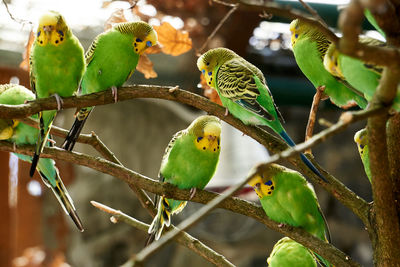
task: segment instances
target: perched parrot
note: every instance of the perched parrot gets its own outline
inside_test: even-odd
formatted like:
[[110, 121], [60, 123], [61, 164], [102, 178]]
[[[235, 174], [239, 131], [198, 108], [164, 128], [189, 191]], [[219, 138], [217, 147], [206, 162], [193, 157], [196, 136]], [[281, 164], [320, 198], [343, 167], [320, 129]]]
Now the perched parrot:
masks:
[[367, 19], [372, 26], [386, 39], [386, 35], [384, 31], [380, 28], [377, 22], [369, 9], [366, 8], [364, 11], [364, 14]]
[[371, 182], [371, 174], [369, 158], [368, 138], [367, 133], [367, 129], [366, 128], [359, 130], [354, 136], [354, 141], [356, 142], [362, 163], [363, 163], [365, 172], [370, 182]]
[[[45, 98], [51, 96], [56, 96], [59, 111], [63, 100], [59, 97], [68, 97], [75, 94], [79, 86], [83, 74], [85, 70], [84, 57], [84, 51], [79, 41], [73, 34], [66, 23], [64, 17], [56, 11], [49, 11], [40, 17], [36, 37], [32, 46], [30, 57], [30, 81], [32, 90], [36, 93], [36, 98]], [[33, 157], [30, 172], [30, 177], [34, 174], [39, 158], [44, 146], [47, 141], [50, 129], [57, 112], [55, 109], [50, 111], [39, 112], [40, 128], [34, 156]]]
[[[181, 189], [203, 189], [213, 176], [216, 169], [219, 158], [220, 150], [220, 141], [221, 127], [220, 120], [213, 116], [204, 115], [199, 117], [190, 124], [188, 128], [176, 133], [168, 145], [162, 159], [159, 176], [160, 181], [170, 183]], [[156, 197], [156, 203], [158, 211], [148, 231], [150, 235], [149, 240], [158, 240], [162, 232], [164, 225], [169, 226], [171, 221], [171, 215], [179, 213], [186, 206], [186, 201], [177, 200], [161, 197]]]
[[[253, 178], [249, 181], [249, 185], [252, 186], [260, 199], [261, 204], [265, 212], [269, 218], [277, 222], [293, 226], [302, 228], [311, 234], [324, 241], [330, 242], [329, 229], [319, 205], [316, 195], [312, 187], [300, 173], [282, 166], [275, 164], [269, 164], [262, 168], [261, 173], [255, 174]], [[315, 254], [320, 261], [327, 266], [331, 265], [319, 255]]]
[[[217, 91], [223, 105], [235, 117], [241, 120], [244, 124], [268, 126], [278, 134], [291, 146], [295, 146], [294, 142], [286, 132], [280, 122], [281, 116], [270, 92], [263, 74], [259, 69], [229, 49], [223, 48], [212, 49], [200, 56], [197, 62], [197, 67], [203, 74], [208, 84]], [[300, 154], [302, 161], [316, 174], [323, 180], [327, 182], [326, 180], [314, 165], [302, 154]]]
[[[116, 24], [109, 30], [97, 36], [91, 45], [85, 56], [87, 68], [82, 80], [81, 87], [81, 94], [87, 94], [104, 91], [111, 88], [115, 101], [117, 101], [117, 87], [122, 86], [127, 79], [132, 75], [138, 63], [140, 55], [148, 48], [157, 43], [157, 34], [151, 26], [144, 22], [128, 22]], [[87, 107], [79, 110], [74, 123], [61, 147], [67, 150], [72, 151], [76, 141], [93, 107]]]
[[293, 52], [297, 63], [299, 67], [304, 74], [316, 88], [320, 86], [325, 86], [324, 93], [328, 96], [335, 105], [345, 108], [354, 103], [355, 100], [359, 107], [364, 108], [367, 106], [367, 101], [363, 98], [362, 94], [358, 92], [344, 81], [332, 76], [324, 67], [323, 62], [325, 54], [331, 42], [320, 32], [312, 27], [312, 26], [298, 19], [291, 21], [290, 30], [292, 34], [291, 40]]
[[287, 237], [284, 237], [277, 242], [274, 246], [272, 251], [267, 261], [269, 267], [292, 267], [296, 266], [301, 267], [317, 267], [317, 264], [313, 255], [307, 248], [291, 239]]
[[[365, 98], [369, 101], [371, 100], [379, 84], [383, 68], [380, 66], [372, 65], [355, 58], [342, 54], [337, 50], [335, 45], [332, 43], [329, 47], [324, 58], [324, 66], [331, 74], [344, 79], [358, 90], [364, 94]], [[359, 42], [374, 46], [387, 46], [384, 42], [368, 37], [362, 37]], [[398, 90], [393, 104], [393, 108], [400, 112], [400, 91]]]
[[[46, 186], [50, 187], [66, 213], [70, 216], [80, 231], [84, 230], [75, 208], [73, 202], [66, 189], [62, 181], [56, 166], [54, 160], [47, 158], [40, 158], [36, 168]], [[19, 146], [26, 145], [35, 145], [38, 134], [38, 130], [17, 120], [12, 120], [0, 119], [0, 140], [7, 140]], [[31, 91], [22, 86], [13, 84], [0, 85], [0, 104], [5, 104], [14, 105], [23, 104], [25, 100], [34, 100], [35, 96]], [[21, 159], [25, 161], [31, 162], [32, 157], [20, 154], [15, 154]], [[51, 146], [51, 142], [47, 142], [49, 146]]]

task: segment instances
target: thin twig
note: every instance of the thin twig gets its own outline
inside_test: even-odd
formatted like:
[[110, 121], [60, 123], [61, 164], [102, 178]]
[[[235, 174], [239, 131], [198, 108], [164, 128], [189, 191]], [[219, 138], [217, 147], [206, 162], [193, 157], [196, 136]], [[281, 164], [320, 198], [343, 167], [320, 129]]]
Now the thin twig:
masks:
[[325, 26], [328, 27], [328, 26], [325, 21], [321, 18], [317, 11], [313, 8], [307, 3], [302, 0], [298, 0], [302, 5], [313, 17], [317, 18], [318, 21]]
[[[316, 116], [318, 109], [319, 104], [324, 91], [325, 86], [318, 86], [315, 94], [313, 98], [312, 107], [311, 105], [309, 117], [306, 129], [305, 141], [306, 141], [312, 137], [315, 123], [316, 119]], [[310, 153], [312, 153], [311, 149], [308, 149], [304, 152], [312, 154]]]
[[[184, 232], [183, 232], [174, 238], [174, 241], [194, 251], [195, 253], [200, 255], [217, 266], [235, 266], [227, 260], [224, 256], [216, 252], [197, 239]], [[91, 204], [95, 207], [103, 211], [112, 215], [111, 219], [110, 217], [111, 222], [116, 223], [121, 221], [138, 229], [147, 233], [149, 225], [142, 222], [118, 210], [113, 209], [103, 204], [99, 203], [95, 201], [91, 201]]]
[[[209, 35], [204, 43], [201, 47], [201, 48], [196, 51], [196, 55], [199, 56], [204, 52], [204, 50], [210, 41], [215, 35], [225, 22], [237, 9], [238, 8], [238, 4], [229, 4], [231, 5], [228, 5], [232, 7], [227, 14], [223, 17], [219, 23], [215, 28], [211, 34]], [[214, 0], [215, 2], [226, 5], [226, 3], [222, 3], [224, 2]]]
[[7, 12], [10, 18], [16, 22], [22, 24], [28, 24], [33, 25], [33, 22], [29, 21], [30, 20], [19, 19], [14, 17], [10, 11], [7, 3], [5, 0], [2, 0], [2, 1], [5, 6]]

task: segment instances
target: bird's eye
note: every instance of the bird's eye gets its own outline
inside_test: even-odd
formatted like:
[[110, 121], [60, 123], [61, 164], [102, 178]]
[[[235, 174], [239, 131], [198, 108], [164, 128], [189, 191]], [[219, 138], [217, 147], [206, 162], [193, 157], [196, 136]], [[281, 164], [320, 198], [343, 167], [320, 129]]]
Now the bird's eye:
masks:
[[151, 41], [147, 41], [146, 44], [147, 47], [151, 47], [152, 45]]
[[208, 67], [210, 63], [208, 62], [206, 64]]
[[142, 40], [138, 38], [137, 37], [136, 42], [142, 42]]

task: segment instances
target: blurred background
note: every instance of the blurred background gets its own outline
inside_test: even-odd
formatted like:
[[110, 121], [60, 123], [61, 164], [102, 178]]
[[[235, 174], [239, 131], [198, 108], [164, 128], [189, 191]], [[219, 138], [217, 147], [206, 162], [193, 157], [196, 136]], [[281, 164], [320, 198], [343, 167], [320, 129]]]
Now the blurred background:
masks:
[[[80, 234], [60, 207], [53, 195], [43, 184], [37, 174], [31, 180], [28, 175], [29, 164], [18, 160], [11, 154], [0, 151], [0, 213], [0, 266], [63, 266], [118, 266], [143, 247], [147, 234], [122, 223], [112, 224], [108, 215], [94, 208], [88, 201], [94, 200], [124, 212], [149, 224], [152, 219], [141, 206], [127, 184], [115, 178], [84, 167], [58, 161], [57, 165], [86, 230]], [[127, 83], [172, 85], [200, 94], [205, 94], [200, 85], [200, 74], [196, 66], [196, 52], [231, 8], [211, 1], [199, 0], [183, 1], [162, 0], [132, 1], [73, 0], [65, 1], [41, 0], [5, 0], [0, 5], [0, 80], [2, 84], [11, 82], [29, 86], [28, 72], [24, 67], [24, 55], [31, 30], [35, 31], [37, 19], [46, 10], [56, 10], [62, 13], [86, 50], [94, 38], [113, 22], [141, 19], [157, 26], [166, 21], [181, 33], [188, 32], [192, 42], [192, 48], [182, 55], [174, 56], [163, 53], [149, 55], [157, 77], [147, 80], [141, 72], [135, 72]], [[276, 17], [267, 21], [259, 17], [260, 13], [236, 10], [207, 45], [206, 49], [222, 46], [232, 49], [261, 69], [266, 77], [276, 103], [286, 121], [284, 127], [297, 143], [303, 140], [310, 106], [315, 90], [297, 67], [290, 45], [289, 21]], [[192, 120], [204, 112], [177, 103], [152, 99], [137, 99], [96, 107], [82, 132], [87, 133], [94, 131], [125, 166], [156, 180], [163, 153], [173, 134], [189, 125]], [[188, 232], [227, 257], [236, 266], [264, 266], [274, 244], [282, 236], [254, 220], [225, 210], [215, 210]], [[365, 126], [364, 121], [351, 125], [348, 129], [313, 149], [314, 156], [319, 163], [351, 189], [367, 200], [371, 200], [370, 185], [364, 172], [353, 138], [354, 133]], [[254, 141], [228, 125], [224, 123], [220, 163], [215, 176], [206, 189], [219, 191], [243, 179], [252, 166], [268, 158], [268, 151]], [[358, 218], [320, 187], [315, 187], [317, 195], [330, 227], [333, 244], [365, 266], [372, 266], [372, 253], [367, 233]], [[189, 250], [171, 242], [147, 262], [147, 266], [188, 266], [212, 266]], [[339, 7], [349, 1], [309, 1], [331, 27], [336, 27]], [[342, 112], [328, 101], [321, 102], [317, 116], [334, 123]], [[73, 122], [74, 109], [60, 111], [54, 125], [69, 129]], [[182, 213], [172, 218], [175, 225], [202, 205], [190, 202]], [[87, 145], [78, 144], [75, 150], [97, 156], [96, 151]], [[240, 196], [258, 202], [257, 196], [250, 190]], [[300, 3], [295, 1], [275, 1], [301, 9]], [[373, 28], [365, 22], [364, 29], [368, 31]], [[317, 122], [315, 132], [324, 129]], [[58, 146], [64, 140], [55, 137]], [[11, 19], [4, 2], [15, 19]]]

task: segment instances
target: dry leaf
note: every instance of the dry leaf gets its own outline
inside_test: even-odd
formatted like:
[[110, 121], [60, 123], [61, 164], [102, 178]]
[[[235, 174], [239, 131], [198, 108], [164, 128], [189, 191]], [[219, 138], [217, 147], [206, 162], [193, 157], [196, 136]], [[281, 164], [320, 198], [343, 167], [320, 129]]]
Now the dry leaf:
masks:
[[123, 22], [127, 22], [127, 20], [124, 15], [124, 11], [123, 9], [119, 9], [117, 10], [111, 14], [111, 15], [107, 20], [105, 23], [105, 30], [107, 30], [113, 27], [114, 24]]
[[167, 22], [163, 22], [160, 26], [152, 26], [157, 31], [158, 37], [158, 41], [162, 46], [162, 52], [166, 54], [171, 54], [169, 55], [177, 56], [184, 53], [188, 51], [192, 48], [192, 41], [187, 32], [183, 32], [175, 29], [171, 24]]
[[153, 68], [153, 64], [149, 58], [146, 54], [142, 54], [139, 59], [139, 61], [136, 68], [139, 72], [143, 73], [146, 79], [152, 78], [156, 78], [158, 76], [156, 72], [155, 72]]
[[208, 85], [204, 77], [205, 76], [201, 74], [200, 77], [200, 83], [201, 87], [204, 91], [203, 93], [205, 97], [209, 98], [211, 101], [220, 105], [223, 106], [219, 96], [216, 90], [215, 90]]
[[23, 54], [23, 60], [20, 64], [19, 66], [20, 68], [29, 72], [29, 59], [31, 48], [35, 38], [33, 31], [31, 30], [28, 41], [25, 46], [25, 50]]

